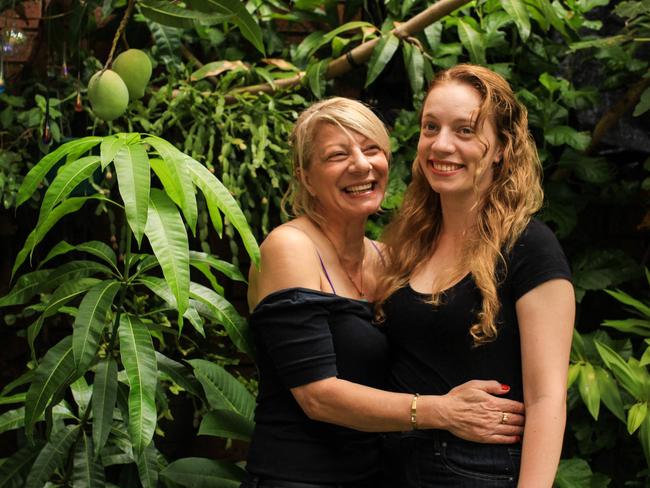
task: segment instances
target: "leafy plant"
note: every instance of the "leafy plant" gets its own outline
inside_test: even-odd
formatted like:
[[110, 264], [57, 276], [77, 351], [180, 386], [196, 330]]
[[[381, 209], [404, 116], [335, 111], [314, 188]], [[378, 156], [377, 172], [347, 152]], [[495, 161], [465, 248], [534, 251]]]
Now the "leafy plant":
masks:
[[[245, 439], [250, 435], [254, 400], [251, 394], [225, 368], [200, 358], [179, 362], [164, 354], [166, 338], [189, 337], [184, 325], [186, 320], [200, 337], [219, 324], [241, 352], [252, 354], [245, 321], [221, 294], [189, 278], [193, 267], [218, 286], [214, 270], [236, 280], [244, 280], [236, 268], [205, 253], [189, 251], [188, 230], [195, 232], [197, 221], [197, 190], [205, 201], [213, 227], [221, 233], [224, 215], [237, 231], [254, 264], [259, 261], [259, 248], [240, 209], [224, 185], [200, 163], [160, 137], [136, 133], [121, 133], [105, 137], [88, 137], [71, 141], [45, 156], [26, 176], [17, 194], [18, 205], [29, 199], [55, 164], [62, 163], [43, 196], [37, 223], [14, 262], [13, 273], [19, 271], [58, 220], [94, 201], [99, 211], [109, 206], [121, 213], [123, 250], [118, 256], [112, 247], [99, 240], [73, 244], [63, 241], [51, 248], [37, 270], [21, 275], [9, 293], [0, 299], [0, 307], [29, 305], [36, 319], [25, 331], [32, 353], [30, 370], [2, 390], [0, 401], [21, 406], [0, 415], [0, 432], [22, 428], [28, 443], [0, 465], [0, 486], [21, 475], [25, 486], [80, 484], [93, 486], [104, 481], [108, 466], [136, 464], [141, 486], [155, 487], [160, 476], [173, 480], [183, 463], [169, 464], [156, 449], [155, 434], [160, 428], [157, 418], [168, 408], [163, 386], [170, 383], [206, 407], [201, 433]], [[112, 170], [116, 176], [115, 186], [87, 196], [70, 196], [75, 188], [98, 172]], [[66, 317], [61, 340], [41, 354], [37, 340], [42, 330], [59, 315]], [[214, 460], [203, 460], [224, 477], [223, 486], [236, 483], [240, 471]], [[83, 253], [82, 259], [69, 259], [70, 253]], [[151, 300], [151, 308], [141, 306], [142, 300]], [[147, 241], [153, 253], [142, 252]], [[65, 257], [64, 264], [50, 266]], [[98, 154], [85, 155], [99, 147]]]

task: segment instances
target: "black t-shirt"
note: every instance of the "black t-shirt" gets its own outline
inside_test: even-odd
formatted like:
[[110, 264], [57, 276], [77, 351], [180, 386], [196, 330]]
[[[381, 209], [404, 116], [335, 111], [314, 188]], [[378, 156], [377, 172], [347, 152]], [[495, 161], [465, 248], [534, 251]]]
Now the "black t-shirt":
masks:
[[387, 333], [391, 348], [392, 361], [388, 387], [395, 391], [425, 394], [445, 394], [454, 387], [472, 379], [497, 380], [512, 387], [507, 397], [523, 401], [519, 326], [514, 303], [523, 295], [544, 282], [558, 278], [570, 279], [570, 270], [565, 256], [557, 240], [550, 229], [538, 220], [532, 220], [507, 257], [507, 273], [498, 291], [501, 307], [497, 319], [498, 336], [496, 340], [475, 348], [469, 331], [481, 306], [481, 295], [470, 274], [445, 292], [442, 305], [434, 307], [424, 301], [431, 296], [417, 292], [408, 285], [394, 293], [385, 305]]
[[371, 476], [379, 470], [380, 439], [378, 434], [367, 433], [308, 419], [288, 389], [333, 376], [361, 384], [380, 388], [384, 386], [387, 371], [388, 349], [384, 333], [372, 325], [372, 308], [369, 303], [318, 291], [301, 288], [292, 288], [276, 292], [264, 298], [254, 310], [250, 322], [258, 353], [257, 360], [260, 378], [255, 418], [256, 424], [248, 456], [247, 471], [257, 475], [295, 481], [333, 483], [355, 482]]

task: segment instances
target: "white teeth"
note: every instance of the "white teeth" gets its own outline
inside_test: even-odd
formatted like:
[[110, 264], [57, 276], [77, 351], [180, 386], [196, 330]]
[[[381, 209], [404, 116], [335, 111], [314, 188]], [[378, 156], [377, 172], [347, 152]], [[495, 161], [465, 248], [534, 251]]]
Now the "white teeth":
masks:
[[451, 163], [442, 162], [434, 161], [432, 164], [435, 169], [441, 171], [453, 171], [458, 169], [462, 167], [462, 165]]
[[373, 185], [372, 183], [366, 183], [368, 184], [346, 187], [345, 190], [346, 192], [353, 193], [368, 191], [372, 189]]

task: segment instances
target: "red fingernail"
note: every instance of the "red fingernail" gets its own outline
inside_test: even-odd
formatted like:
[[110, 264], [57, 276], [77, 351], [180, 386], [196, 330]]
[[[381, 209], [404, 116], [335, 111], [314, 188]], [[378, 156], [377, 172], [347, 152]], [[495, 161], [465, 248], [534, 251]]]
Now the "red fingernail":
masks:
[[510, 386], [505, 384], [501, 384], [501, 389], [504, 391], [508, 391], [510, 390]]

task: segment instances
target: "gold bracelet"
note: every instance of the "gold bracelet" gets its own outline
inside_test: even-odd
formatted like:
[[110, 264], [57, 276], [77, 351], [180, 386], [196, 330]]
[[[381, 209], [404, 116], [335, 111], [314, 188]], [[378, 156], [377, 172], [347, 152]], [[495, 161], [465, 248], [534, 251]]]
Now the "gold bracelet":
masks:
[[411, 404], [410, 415], [410, 422], [413, 430], [417, 430], [418, 428], [417, 417], [417, 398], [419, 397], [419, 393], [415, 393], [412, 400]]

